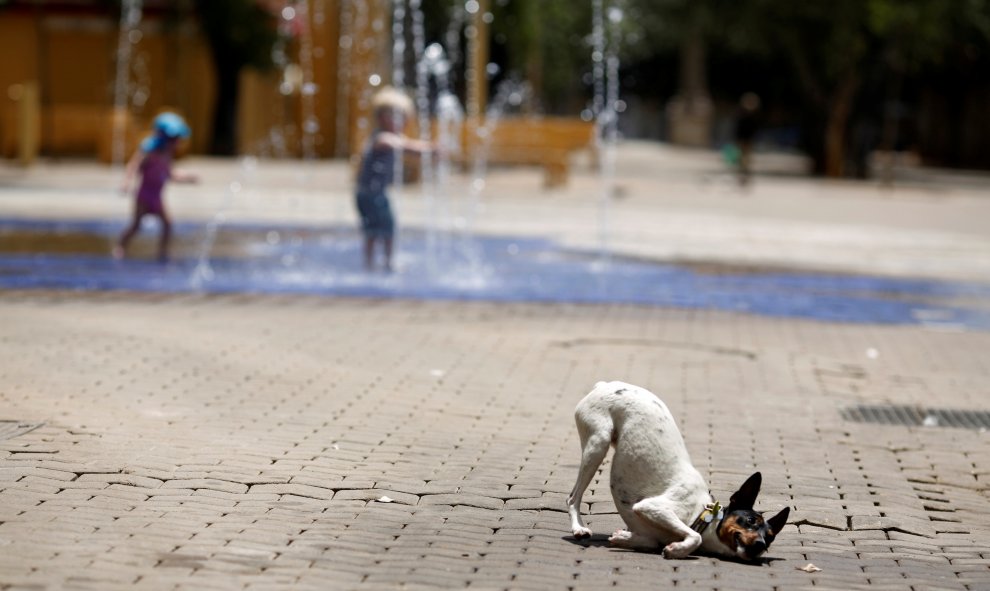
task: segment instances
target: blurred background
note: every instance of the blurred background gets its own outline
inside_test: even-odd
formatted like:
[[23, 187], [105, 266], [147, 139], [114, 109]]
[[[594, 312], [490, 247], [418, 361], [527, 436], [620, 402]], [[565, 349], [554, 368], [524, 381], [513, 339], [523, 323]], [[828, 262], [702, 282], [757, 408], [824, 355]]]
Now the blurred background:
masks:
[[[617, 67], [619, 127], [621, 136], [715, 149], [732, 143], [740, 114], [740, 97], [751, 92], [760, 98], [755, 143], [763, 148], [799, 152], [808, 156], [809, 173], [834, 177], [884, 178], [897, 159], [947, 167], [990, 169], [990, 0], [847, 0], [796, 2], [789, 0], [539, 0], [352, 0], [0, 0], [0, 155], [29, 164], [35, 157], [81, 157], [113, 163], [131, 151], [156, 113], [168, 107], [185, 115], [195, 132], [187, 149], [192, 153], [217, 155], [254, 154], [273, 157], [343, 158], [354, 154], [367, 129], [369, 95], [382, 84], [412, 87], [424, 46], [441, 45], [451, 87], [470, 117], [483, 113], [505, 79], [527, 84], [518, 109], [529, 117], [558, 117], [589, 122], [595, 117], [607, 58]], [[607, 36], [609, 57], [595, 53], [596, 35]]]

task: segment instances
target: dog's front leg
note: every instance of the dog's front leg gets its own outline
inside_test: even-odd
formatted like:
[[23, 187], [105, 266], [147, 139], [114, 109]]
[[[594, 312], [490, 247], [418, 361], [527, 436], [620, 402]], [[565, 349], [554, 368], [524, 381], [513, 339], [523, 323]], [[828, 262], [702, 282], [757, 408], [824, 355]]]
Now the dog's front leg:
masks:
[[665, 558], [683, 558], [687, 556], [701, 545], [702, 539], [701, 535], [686, 525], [677, 517], [670, 505], [670, 500], [661, 496], [644, 499], [638, 502], [632, 507], [632, 511], [638, 516], [667, 535], [681, 541], [670, 542], [663, 550]]
[[610, 441], [607, 432], [604, 436], [601, 432], [592, 433], [579, 422], [579, 434], [581, 438], [582, 452], [581, 462], [577, 480], [567, 501], [568, 512], [570, 517], [572, 534], [577, 538], [586, 538], [592, 535], [591, 530], [585, 526], [581, 518], [581, 507], [582, 497], [608, 452]]

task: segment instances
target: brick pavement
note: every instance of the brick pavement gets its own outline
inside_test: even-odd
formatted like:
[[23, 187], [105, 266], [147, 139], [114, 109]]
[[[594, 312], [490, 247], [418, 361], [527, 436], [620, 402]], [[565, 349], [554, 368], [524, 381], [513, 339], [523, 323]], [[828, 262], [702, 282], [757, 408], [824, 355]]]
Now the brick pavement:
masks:
[[[0, 315], [0, 419], [45, 423], [38, 429], [0, 442], [0, 589], [371, 589], [394, 588], [569, 589], [680, 587], [695, 589], [990, 589], [989, 435], [977, 431], [937, 428], [883, 427], [842, 421], [838, 409], [845, 404], [890, 402], [986, 409], [989, 333], [936, 332], [924, 328], [838, 325], [722, 313], [619, 306], [520, 305], [239, 296], [5, 293]], [[573, 406], [599, 379], [623, 379], [649, 387], [663, 396], [679, 421], [694, 461], [722, 500], [756, 467], [765, 474], [761, 509], [792, 506], [791, 523], [771, 548], [767, 565], [753, 566], [702, 558], [668, 562], [658, 555], [608, 549], [603, 537], [620, 525], [607, 491], [607, 464], [586, 497], [594, 539], [579, 543], [570, 538], [563, 502], [577, 472], [578, 448], [572, 418]], [[796, 569], [810, 561], [823, 570], [812, 575]]]

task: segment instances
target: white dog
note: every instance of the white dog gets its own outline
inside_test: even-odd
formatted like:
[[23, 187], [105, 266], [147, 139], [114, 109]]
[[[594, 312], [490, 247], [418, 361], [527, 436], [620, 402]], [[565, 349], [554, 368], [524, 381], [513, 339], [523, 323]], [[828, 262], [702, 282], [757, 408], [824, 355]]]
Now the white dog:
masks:
[[753, 561], [763, 554], [786, 523], [789, 506], [767, 520], [753, 508], [761, 483], [760, 472], [753, 474], [731, 498], [725, 510], [712, 497], [704, 479], [692, 464], [682, 437], [667, 406], [652, 393], [639, 387], [617, 381], [600, 382], [577, 406], [575, 415], [582, 451], [579, 475], [567, 502], [572, 532], [576, 538], [590, 537], [591, 532], [582, 521], [580, 512], [582, 496], [605, 457], [610, 445], [614, 445], [610, 487], [614, 503], [628, 529], [616, 531], [608, 540], [615, 546], [641, 550], [658, 550], [662, 545], [665, 558], [682, 558], [699, 548], [711, 553]]

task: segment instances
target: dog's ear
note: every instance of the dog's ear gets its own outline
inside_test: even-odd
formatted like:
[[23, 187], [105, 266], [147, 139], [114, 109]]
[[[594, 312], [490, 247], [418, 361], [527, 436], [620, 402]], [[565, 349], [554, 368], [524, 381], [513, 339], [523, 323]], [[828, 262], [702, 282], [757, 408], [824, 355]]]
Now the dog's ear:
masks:
[[762, 477], [760, 472], [756, 472], [745, 481], [738, 491], [731, 495], [728, 510], [730, 513], [735, 510], [751, 510], [754, 506], [761, 487]]
[[774, 516], [766, 520], [766, 521], [770, 528], [771, 532], [771, 536], [775, 537], [786, 524], [789, 513], [789, 507], [786, 507]]

